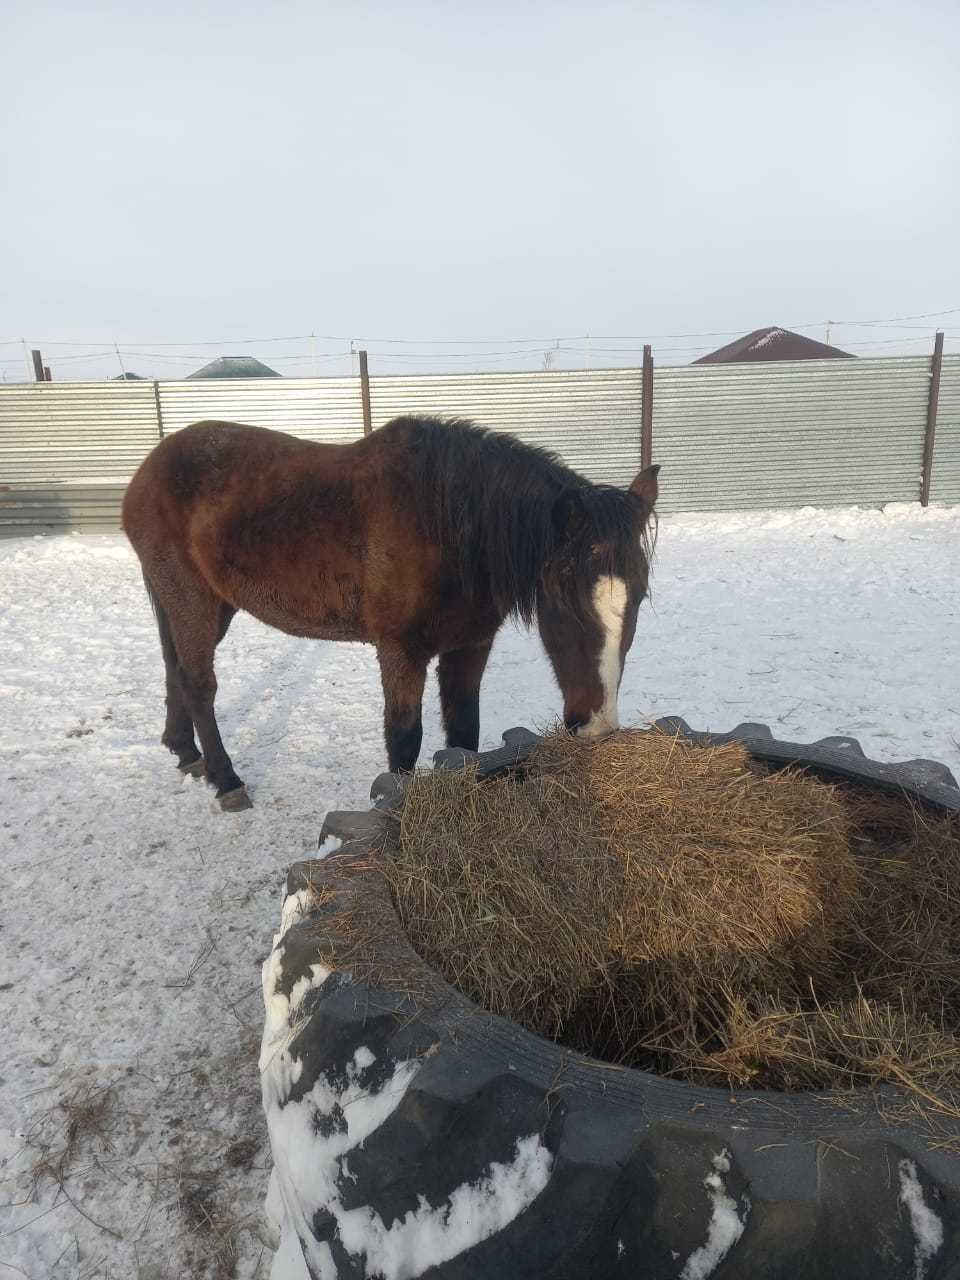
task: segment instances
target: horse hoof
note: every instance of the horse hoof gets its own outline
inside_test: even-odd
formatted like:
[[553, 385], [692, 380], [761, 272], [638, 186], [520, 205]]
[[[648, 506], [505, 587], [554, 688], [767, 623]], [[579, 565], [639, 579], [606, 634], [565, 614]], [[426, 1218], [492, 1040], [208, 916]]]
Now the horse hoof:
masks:
[[181, 773], [186, 776], [190, 776], [199, 778], [205, 776], [206, 770], [204, 758], [200, 757], [198, 759], [187, 764], [182, 764], [178, 766]]
[[240, 812], [254, 807], [245, 786], [240, 786], [218, 797], [221, 809], [226, 812]]

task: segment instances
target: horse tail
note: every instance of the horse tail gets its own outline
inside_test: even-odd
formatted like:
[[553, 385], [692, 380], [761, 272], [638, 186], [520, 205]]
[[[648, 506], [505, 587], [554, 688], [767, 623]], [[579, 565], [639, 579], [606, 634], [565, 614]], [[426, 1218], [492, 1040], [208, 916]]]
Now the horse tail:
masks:
[[159, 625], [162, 619], [166, 621], [166, 613], [161, 603], [158, 595], [148, 576], [145, 568], [141, 568], [142, 576], [147, 595]]
[[144, 570], [142, 575], [145, 587], [157, 624], [163, 656], [166, 661], [172, 661], [175, 667], [178, 663], [178, 659], [172, 631], [167, 613], [159, 598], [157, 593]]

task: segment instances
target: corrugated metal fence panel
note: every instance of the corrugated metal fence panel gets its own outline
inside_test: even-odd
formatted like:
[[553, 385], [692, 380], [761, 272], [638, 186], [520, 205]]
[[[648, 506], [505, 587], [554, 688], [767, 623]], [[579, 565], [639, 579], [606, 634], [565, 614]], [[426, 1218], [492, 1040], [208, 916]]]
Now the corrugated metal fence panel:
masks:
[[49, 487], [44, 488], [11, 486], [7, 492], [0, 488], [0, 536], [21, 537], [41, 533], [60, 533], [75, 529], [90, 533], [101, 532], [116, 532], [120, 526], [121, 504], [126, 485], [76, 485], [61, 488]]
[[19, 384], [0, 387], [0, 484], [50, 488], [77, 484], [87, 486], [126, 482], [149, 450], [159, 440], [153, 382], [104, 382]]
[[303, 438], [333, 443], [348, 442], [362, 435], [363, 428], [359, 378], [281, 378], [191, 380], [159, 383], [159, 390], [163, 430], [166, 435], [199, 420], [218, 419], [277, 429]]
[[599, 371], [552, 371], [447, 375], [381, 376], [371, 377], [371, 409], [374, 430], [400, 414], [424, 414], [464, 417], [495, 430], [510, 432], [524, 441], [554, 450], [566, 463], [593, 481], [626, 485], [640, 467], [641, 375], [635, 368]]
[[656, 370], [654, 390], [654, 460], [663, 465], [660, 508], [664, 511], [792, 507], [806, 505], [870, 504], [918, 500], [930, 373], [930, 357], [912, 357], [679, 367]]
[[934, 453], [931, 481], [931, 502], [960, 502], [960, 355], [950, 355], [943, 358]]
[[[663, 511], [865, 503], [918, 499], [931, 360], [925, 357], [662, 368], [655, 375], [654, 458], [663, 465], [660, 506]], [[155, 399], [159, 393], [165, 433], [204, 418], [223, 418], [279, 428], [311, 440], [350, 441], [363, 434], [358, 378], [329, 379], [248, 379], [174, 382], [88, 382], [0, 386], [0, 528], [9, 533], [48, 528], [117, 528], [122, 487], [159, 437]], [[552, 449], [590, 479], [626, 485], [639, 467], [641, 376], [638, 369], [382, 377], [370, 379], [374, 427], [404, 413], [462, 416]], [[960, 502], [960, 355], [944, 358], [931, 496], [934, 501]]]

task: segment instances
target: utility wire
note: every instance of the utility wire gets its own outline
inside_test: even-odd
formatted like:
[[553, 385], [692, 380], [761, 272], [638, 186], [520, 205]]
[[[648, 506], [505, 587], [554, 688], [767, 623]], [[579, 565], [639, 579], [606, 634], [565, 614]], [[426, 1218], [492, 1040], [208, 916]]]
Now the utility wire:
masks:
[[[281, 336], [172, 341], [124, 341], [119, 343], [121, 349], [141, 347], [155, 348], [257, 345], [270, 343], [312, 341], [355, 343], [378, 343], [386, 345], [469, 345], [496, 344], [513, 346], [593, 340], [602, 341], [636, 341], [641, 342], [695, 338], [709, 338], [742, 335], [742, 329], [731, 330], [649, 334], [582, 334], [563, 337], [535, 337], [411, 338], [306, 334]], [[824, 328], [828, 323], [832, 326], [894, 326], [904, 322], [904, 328], [912, 321], [960, 314], [960, 306], [939, 311], [865, 320], [842, 319], [794, 322], [776, 327], [790, 329]], [[46, 339], [35, 342], [40, 347], [66, 346], [71, 347], [108, 346], [114, 350], [114, 340], [55, 340]], [[0, 340], [0, 345], [21, 345], [22, 339]]]

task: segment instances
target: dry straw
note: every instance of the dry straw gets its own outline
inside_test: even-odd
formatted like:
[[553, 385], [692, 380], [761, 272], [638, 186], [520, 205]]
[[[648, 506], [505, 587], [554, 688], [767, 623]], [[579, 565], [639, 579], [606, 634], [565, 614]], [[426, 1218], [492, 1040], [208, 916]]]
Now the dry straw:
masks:
[[386, 870], [404, 926], [423, 958], [480, 1005], [592, 1056], [703, 1082], [778, 1088], [835, 1088], [889, 1081], [909, 1089], [926, 1105], [954, 1115], [954, 1092], [960, 1085], [960, 1042], [953, 1036], [960, 1014], [960, 833], [954, 818], [922, 811], [906, 799], [828, 785], [799, 770], [765, 771], [738, 744], [706, 749], [657, 732], [623, 732], [596, 744], [551, 734], [518, 774], [480, 782], [472, 771], [420, 775], [408, 787], [398, 847]]

